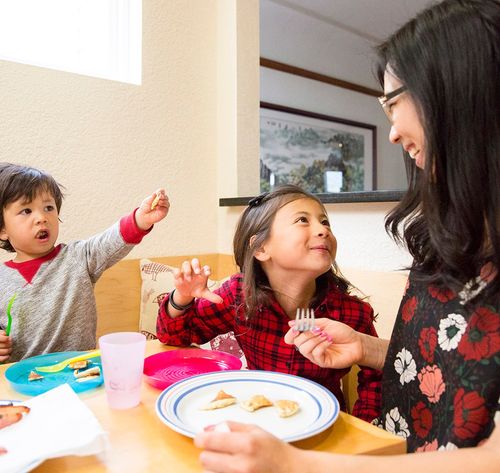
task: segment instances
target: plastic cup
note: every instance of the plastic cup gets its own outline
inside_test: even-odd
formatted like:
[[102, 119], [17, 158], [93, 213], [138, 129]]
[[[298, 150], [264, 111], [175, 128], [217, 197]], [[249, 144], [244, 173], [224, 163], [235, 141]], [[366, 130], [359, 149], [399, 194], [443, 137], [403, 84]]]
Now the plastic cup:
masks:
[[99, 347], [101, 351], [101, 358], [105, 389], [109, 406], [115, 409], [125, 409], [135, 407], [140, 403], [141, 391], [141, 386], [145, 354], [146, 338], [143, 334], [135, 332], [118, 332], [105, 335], [99, 338]]

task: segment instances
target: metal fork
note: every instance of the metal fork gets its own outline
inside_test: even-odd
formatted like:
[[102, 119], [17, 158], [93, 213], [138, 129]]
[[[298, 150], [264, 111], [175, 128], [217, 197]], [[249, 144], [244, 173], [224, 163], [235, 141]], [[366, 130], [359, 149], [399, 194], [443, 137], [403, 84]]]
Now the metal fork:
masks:
[[311, 331], [315, 326], [315, 320], [314, 309], [304, 308], [297, 308], [295, 323], [294, 329], [300, 332]]

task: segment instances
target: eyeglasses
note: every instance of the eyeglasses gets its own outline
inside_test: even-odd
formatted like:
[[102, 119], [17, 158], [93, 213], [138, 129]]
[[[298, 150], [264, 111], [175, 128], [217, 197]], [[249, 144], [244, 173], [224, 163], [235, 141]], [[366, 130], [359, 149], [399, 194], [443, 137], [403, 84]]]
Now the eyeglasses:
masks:
[[408, 88], [406, 86], [402, 86], [385, 95], [378, 97], [378, 100], [382, 107], [391, 124], [393, 122], [391, 105], [389, 102], [394, 98], [405, 92]]

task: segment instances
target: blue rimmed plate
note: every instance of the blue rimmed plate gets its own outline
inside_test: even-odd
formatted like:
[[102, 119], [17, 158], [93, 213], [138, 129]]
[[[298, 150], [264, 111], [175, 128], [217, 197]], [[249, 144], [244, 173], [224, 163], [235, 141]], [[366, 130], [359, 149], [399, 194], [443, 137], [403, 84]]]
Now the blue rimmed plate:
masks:
[[[157, 416], [170, 428], [182, 434], [192, 438], [205, 427], [229, 420], [257, 425], [287, 442], [297, 441], [316, 435], [330, 427], [339, 415], [339, 404], [336, 398], [329, 390], [314, 382], [301, 377], [273, 372], [248, 370], [246, 371], [226, 371], [203, 374], [180, 381], [172, 385], [161, 393], [156, 404]], [[266, 407], [250, 413], [242, 408], [238, 404], [256, 394], [262, 394], [272, 401], [285, 399], [295, 401], [300, 405], [299, 412], [287, 418], [280, 418], [274, 407]], [[200, 409], [212, 400], [220, 390], [236, 397], [238, 402], [230, 407], [208, 411]]]
[[38, 373], [45, 377], [40, 380], [28, 381], [28, 377], [31, 371], [37, 366], [42, 366], [54, 364], [64, 360], [78, 355], [85, 352], [72, 351], [70, 352], [59, 352], [36, 356], [19, 361], [8, 368], [5, 372], [5, 376], [14, 390], [22, 394], [27, 395], [34, 396], [45, 392], [64, 383], [68, 383], [77, 394], [100, 386], [103, 382], [102, 370], [100, 357], [96, 357], [89, 360], [93, 366], [97, 365], [101, 367], [101, 375], [97, 378], [83, 382], [77, 382], [74, 376], [74, 371], [68, 367], [59, 372], [53, 373]]

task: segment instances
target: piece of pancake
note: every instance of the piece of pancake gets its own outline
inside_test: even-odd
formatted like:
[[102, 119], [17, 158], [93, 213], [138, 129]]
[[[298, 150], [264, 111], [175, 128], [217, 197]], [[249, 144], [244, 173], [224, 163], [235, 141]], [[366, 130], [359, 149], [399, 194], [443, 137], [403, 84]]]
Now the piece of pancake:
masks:
[[274, 404], [263, 395], [258, 394], [253, 396], [249, 399], [240, 403], [241, 407], [250, 412], [253, 412], [261, 408], [271, 406]]
[[88, 368], [89, 362], [88, 360], [81, 360], [83, 361], [79, 361], [71, 363], [68, 366], [70, 369], [77, 370]]
[[236, 398], [233, 396], [224, 392], [223, 390], [220, 390], [214, 399], [200, 409], [205, 410], [213, 410], [223, 408], [231, 405], [236, 403]]
[[44, 378], [44, 376], [43, 376], [38, 373], [34, 371], [29, 372], [28, 381], [33, 381], [40, 380]]
[[75, 370], [74, 373], [75, 378], [80, 379], [80, 378], [84, 378], [92, 376], [99, 376], [101, 371], [99, 366], [95, 366], [88, 369], [82, 371], [78, 370]]
[[159, 193], [157, 193], [156, 196], [152, 202], [151, 206], [151, 210], [153, 210], [158, 204], [161, 197], [161, 194]]
[[297, 402], [290, 400], [279, 400], [274, 402], [274, 405], [277, 409], [279, 416], [283, 418], [289, 417], [293, 415], [299, 411], [299, 405]]

